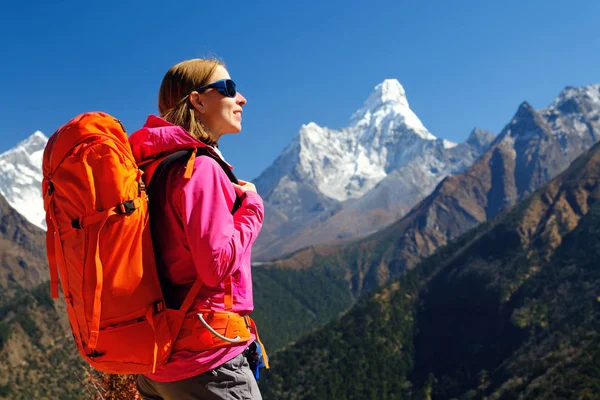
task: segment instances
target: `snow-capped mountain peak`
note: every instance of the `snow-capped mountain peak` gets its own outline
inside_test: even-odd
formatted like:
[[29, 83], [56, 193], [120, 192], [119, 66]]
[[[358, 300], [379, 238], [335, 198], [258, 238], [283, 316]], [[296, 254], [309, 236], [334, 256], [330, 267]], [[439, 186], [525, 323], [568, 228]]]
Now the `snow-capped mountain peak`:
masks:
[[425, 128], [420, 120], [410, 108], [405, 91], [403, 87], [397, 79], [387, 79], [375, 86], [373, 91], [364, 103], [362, 107], [351, 116], [350, 121], [352, 127], [362, 129], [389, 132], [393, 132], [395, 128], [401, 128], [405, 130], [409, 130], [423, 139], [428, 140], [434, 140], [437, 138]]
[[374, 90], [366, 101], [364, 107], [374, 110], [387, 103], [393, 106], [400, 106], [409, 107], [409, 105], [406, 97], [406, 93], [403, 87], [397, 79], [387, 79], [375, 86]]
[[581, 87], [566, 87], [550, 106], [540, 112], [550, 125], [554, 134], [564, 139], [565, 132], [576, 131], [582, 139], [590, 138], [595, 142], [600, 137], [597, 122], [600, 118], [600, 84], [593, 84]]
[[567, 115], [578, 114], [582, 112], [593, 112], [595, 116], [599, 114], [597, 111], [600, 105], [600, 84], [593, 84], [582, 87], [566, 87], [560, 94], [547, 110], [550, 111], [557, 110]]
[[24, 140], [19, 143], [18, 146], [22, 146], [26, 148], [34, 148], [37, 150], [43, 149], [48, 141], [48, 137], [40, 131], [35, 131], [31, 136]]
[[475, 149], [476, 149], [482, 153], [489, 147], [490, 143], [492, 143], [496, 135], [489, 131], [479, 128], [474, 128], [471, 132], [466, 141], [467, 145], [468, 144]]
[[[331, 129], [312, 122], [303, 125], [294, 139], [270, 168], [266, 170], [255, 181], [271, 203], [278, 206], [284, 204], [291, 210], [299, 210], [313, 207], [314, 201], [326, 202], [332, 200], [337, 202], [359, 197], [371, 189], [391, 172], [405, 165], [418, 156], [439, 146], [448, 149], [455, 147], [456, 143], [436, 139], [424, 126], [409, 106], [404, 88], [397, 79], [387, 79], [375, 86], [361, 108], [352, 115], [350, 126], [340, 129]], [[298, 192], [291, 197], [291, 186]]]
[[8, 203], [32, 223], [45, 229], [45, 216], [41, 191], [42, 173], [42, 162], [43, 152], [48, 139], [42, 132], [37, 131], [26, 139], [17, 144], [14, 148], [0, 154], [0, 192], [6, 199]]
[[11, 149], [0, 155], [0, 157], [4, 157], [8, 154], [17, 153], [23, 153], [29, 155], [33, 154], [40, 151], [44, 152], [43, 151], [48, 140], [48, 138], [40, 131], [36, 131], [31, 135], [27, 138], [18, 143], [15, 147]]
[[551, 105], [558, 107], [567, 101], [572, 100], [588, 101], [596, 103], [600, 103], [600, 84], [592, 84], [587, 86], [579, 87], [567, 87], [561, 91], [559, 95], [554, 101]]

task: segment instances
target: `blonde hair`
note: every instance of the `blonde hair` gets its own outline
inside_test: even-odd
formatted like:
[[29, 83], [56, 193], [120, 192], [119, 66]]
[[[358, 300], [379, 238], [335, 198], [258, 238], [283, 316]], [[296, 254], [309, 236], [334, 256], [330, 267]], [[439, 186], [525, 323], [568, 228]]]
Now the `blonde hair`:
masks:
[[215, 59], [191, 59], [179, 63], [170, 68], [163, 78], [159, 91], [158, 102], [159, 113], [162, 118], [171, 123], [182, 127], [194, 137], [209, 145], [216, 145], [216, 141], [213, 136], [208, 130], [200, 121], [198, 117], [197, 112], [189, 100], [189, 95], [194, 89], [209, 83], [209, 79], [214, 73], [218, 66], [224, 66], [222, 61]]

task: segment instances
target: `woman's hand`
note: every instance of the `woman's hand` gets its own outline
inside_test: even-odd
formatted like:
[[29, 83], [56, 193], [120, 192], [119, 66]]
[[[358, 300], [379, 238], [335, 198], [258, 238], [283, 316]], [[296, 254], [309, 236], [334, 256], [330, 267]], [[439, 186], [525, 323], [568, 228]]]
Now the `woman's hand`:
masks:
[[253, 183], [244, 181], [242, 180], [238, 180], [240, 185], [233, 183], [233, 185], [237, 195], [240, 196], [245, 192], [248, 191], [257, 193], [256, 187]]

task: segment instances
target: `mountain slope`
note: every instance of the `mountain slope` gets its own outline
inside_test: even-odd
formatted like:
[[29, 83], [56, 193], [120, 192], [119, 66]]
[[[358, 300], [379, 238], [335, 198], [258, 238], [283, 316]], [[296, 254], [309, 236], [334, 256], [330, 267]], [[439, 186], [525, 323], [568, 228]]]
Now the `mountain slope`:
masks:
[[262, 383], [265, 399], [360, 399], [449, 398], [538, 399], [573, 398], [594, 399], [600, 388], [600, 368], [595, 361], [600, 360], [600, 267], [600, 145], [596, 145], [553, 181], [507, 213], [470, 231], [426, 260], [401, 279], [365, 297], [345, 315], [272, 358], [272, 368]]
[[54, 303], [49, 295], [49, 282], [44, 282], [30, 289], [22, 289], [9, 299], [4, 299], [0, 304], [0, 397], [12, 399], [78, 399], [85, 398], [86, 390], [82, 382], [86, 382], [88, 373], [83, 361], [76, 349], [66, 319], [66, 310], [61, 302]]
[[43, 230], [30, 224], [23, 216], [11, 207], [2, 195], [0, 195], [0, 287], [0, 300], [13, 296], [18, 289], [29, 289], [48, 279], [47, 264], [45, 248], [45, 234]]
[[251, 315], [259, 327], [261, 339], [267, 347], [267, 351], [272, 354], [291, 344], [303, 333], [324, 324], [339, 314], [341, 310], [346, 310], [353, 304], [354, 300], [344, 276], [344, 271], [321, 264], [319, 269], [287, 269], [271, 268], [260, 266], [254, 266], [252, 271], [255, 312]]
[[45, 249], [45, 232], [29, 222], [20, 214], [0, 195], [0, 393], [0, 397], [15, 399], [49, 398], [74, 399], [82, 398], [84, 387], [78, 380], [84, 378], [86, 373], [77, 352], [70, 333], [63, 301], [53, 302], [49, 294], [48, 267]]

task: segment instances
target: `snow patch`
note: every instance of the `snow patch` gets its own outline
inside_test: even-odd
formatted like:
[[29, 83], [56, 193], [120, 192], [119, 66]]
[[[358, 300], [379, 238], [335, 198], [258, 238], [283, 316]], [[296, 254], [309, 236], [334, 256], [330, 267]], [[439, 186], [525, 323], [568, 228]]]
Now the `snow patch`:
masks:
[[43, 152], [48, 139], [41, 131], [36, 131], [26, 139], [17, 144], [14, 148], [0, 154], [0, 192], [11, 206], [29, 221], [42, 229], [46, 229], [41, 186], [43, 176], [42, 171], [42, 162]]

